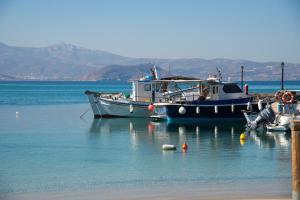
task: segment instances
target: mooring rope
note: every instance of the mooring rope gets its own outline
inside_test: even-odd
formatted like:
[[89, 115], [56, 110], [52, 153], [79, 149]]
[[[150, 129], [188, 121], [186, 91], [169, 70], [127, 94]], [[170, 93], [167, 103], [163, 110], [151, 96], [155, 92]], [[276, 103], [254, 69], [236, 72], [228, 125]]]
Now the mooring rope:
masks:
[[88, 108], [85, 112], [80, 115], [80, 119], [81, 118], [88, 112], [90, 108]]

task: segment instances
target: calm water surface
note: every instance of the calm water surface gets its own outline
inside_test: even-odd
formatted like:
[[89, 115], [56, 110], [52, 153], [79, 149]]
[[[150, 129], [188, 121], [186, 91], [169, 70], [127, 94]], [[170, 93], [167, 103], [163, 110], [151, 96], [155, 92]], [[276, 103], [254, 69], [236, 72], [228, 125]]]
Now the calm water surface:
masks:
[[[59, 191], [82, 189], [131, 186], [135, 187], [160, 185], [164, 186], [185, 184], [203, 186], [213, 184], [248, 184], [266, 186], [270, 184], [272, 189], [282, 195], [289, 194], [291, 189], [290, 184], [291, 179], [290, 160], [290, 134], [258, 132], [249, 133], [246, 142], [241, 142], [239, 138], [240, 133], [244, 131], [244, 123], [212, 123], [178, 124], [156, 123], [141, 119], [93, 119], [91, 109], [81, 120], [80, 115], [90, 107], [83, 93], [86, 89], [95, 90], [118, 91], [130, 92], [130, 85], [126, 83], [113, 84], [109, 83], [63, 82], [33, 82], [29, 83], [15, 82], [0, 82], [0, 193], [7, 193]], [[176, 144], [179, 148], [183, 142], [188, 142], [189, 148], [185, 154], [180, 148], [174, 152], [165, 152], [161, 150], [162, 144], [167, 143]], [[276, 91], [278, 84], [268, 85], [255, 83], [252, 87], [258, 91]], [[300, 89], [300, 84], [292, 82], [292, 89]]]

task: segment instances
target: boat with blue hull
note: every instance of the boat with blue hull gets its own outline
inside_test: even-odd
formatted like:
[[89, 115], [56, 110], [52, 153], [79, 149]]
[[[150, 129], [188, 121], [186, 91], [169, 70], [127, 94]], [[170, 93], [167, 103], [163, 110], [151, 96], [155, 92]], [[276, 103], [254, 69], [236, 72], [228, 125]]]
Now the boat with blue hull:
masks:
[[[248, 91], [243, 92], [236, 82], [223, 82], [219, 79], [215, 78], [209, 78], [208, 80], [199, 82], [195, 92], [194, 93], [190, 91], [186, 94], [177, 94], [180, 96], [179, 101], [164, 103], [154, 103], [155, 108], [154, 115], [150, 116], [156, 121], [160, 120], [177, 121], [200, 120], [245, 120], [243, 112], [245, 110], [250, 110], [255, 112], [259, 111], [259, 107], [258, 102], [255, 98], [248, 94]], [[265, 106], [268, 102], [267, 100], [260, 101], [261, 106]], [[178, 96], [172, 95], [171, 93], [168, 95], [178, 99]], [[187, 96], [193, 94], [193, 97]]]

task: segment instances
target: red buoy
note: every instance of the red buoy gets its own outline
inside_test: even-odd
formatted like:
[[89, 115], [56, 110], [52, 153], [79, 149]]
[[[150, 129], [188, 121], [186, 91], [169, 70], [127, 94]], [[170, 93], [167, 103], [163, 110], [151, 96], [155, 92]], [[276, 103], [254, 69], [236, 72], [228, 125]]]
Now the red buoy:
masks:
[[151, 104], [148, 106], [148, 110], [152, 112], [154, 111], [155, 107], [153, 104]]
[[183, 144], [182, 145], [182, 149], [186, 151], [188, 149], [188, 145], [185, 143]]

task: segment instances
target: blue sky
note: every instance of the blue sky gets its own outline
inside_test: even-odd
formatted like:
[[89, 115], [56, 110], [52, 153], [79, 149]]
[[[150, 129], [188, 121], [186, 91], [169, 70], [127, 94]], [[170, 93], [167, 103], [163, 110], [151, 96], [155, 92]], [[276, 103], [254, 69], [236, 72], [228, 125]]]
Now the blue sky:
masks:
[[41, 47], [65, 42], [93, 49], [103, 50], [126, 56], [137, 57], [166, 58], [192, 58], [196, 57], [210, 59], [215, 58], [248, 59], [258, 61], [273, 61], [300, 62], [300, 0], [187, 0], [183, 1], [167, 0], [50, 0], [0, 0], [0, 41], [10, 45]]

